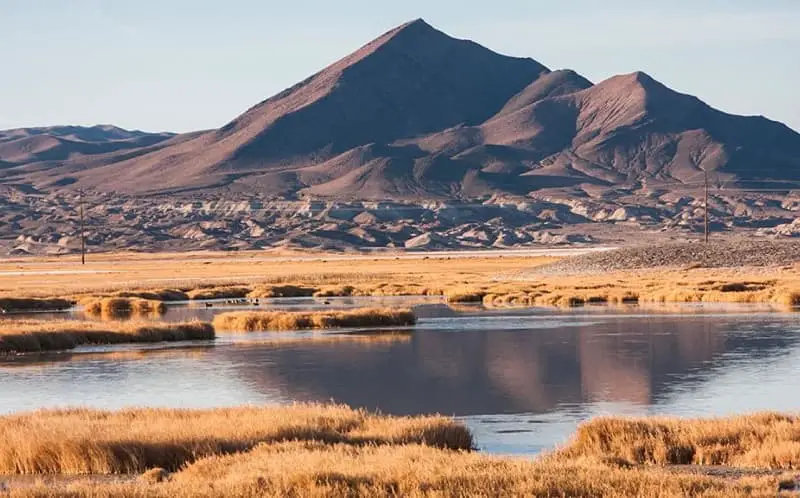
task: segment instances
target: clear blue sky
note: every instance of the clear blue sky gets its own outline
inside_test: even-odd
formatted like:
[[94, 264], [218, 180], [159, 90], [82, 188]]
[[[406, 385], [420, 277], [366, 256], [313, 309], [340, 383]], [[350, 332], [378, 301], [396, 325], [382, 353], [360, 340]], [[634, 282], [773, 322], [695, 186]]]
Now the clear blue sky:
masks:
[[0, 0], [0, 128], [41, 125], [110, 123], [133, 129], [187, 131], [221, 126], [252, 105], [302, 79], [396, 25], [420, 17], [454, 37], [469, 38], [502, 53], [535, 58], [552, 69], [571, 68], [596, 82], [615, 74], [643, 70], [673, 88], [696, 95], [712, 105], [736, 114], [763, 114], [800, 130], [800, 0], [671, 0], [654, 5], [640, 0], [391, 0], [288, 0]]

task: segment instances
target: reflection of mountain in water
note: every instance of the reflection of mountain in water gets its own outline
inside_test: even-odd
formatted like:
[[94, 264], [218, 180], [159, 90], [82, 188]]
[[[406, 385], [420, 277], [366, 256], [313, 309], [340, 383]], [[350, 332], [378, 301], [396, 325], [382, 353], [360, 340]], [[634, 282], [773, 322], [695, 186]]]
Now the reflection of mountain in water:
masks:
[[732, 317], [657, 317], [641, 318], [603, 318], [595, 325], [559, 329], [446, 332], [418, 331], [410, 342], [367, 346], [363, 343], [297, 344], [272, 348], [227, 348], [219, 354], [230, 355], [236, 371], [256, 390], [282, 390], [287, 398], [304, 401], [339, 401], [347, 404], [401, 414], [435, 411], [448, 414], [471, 415], [491, 413], [548, 412], [560, 404], [576, 404], [594, 401], [624, 401], [648, 405], [685, 382], [695, 382], [721, 369], [732, 367], [731, 359], [771, 360], [800, 343], [798, 331], [787, 332], [788, 322], [767, 317], [755, 322]]

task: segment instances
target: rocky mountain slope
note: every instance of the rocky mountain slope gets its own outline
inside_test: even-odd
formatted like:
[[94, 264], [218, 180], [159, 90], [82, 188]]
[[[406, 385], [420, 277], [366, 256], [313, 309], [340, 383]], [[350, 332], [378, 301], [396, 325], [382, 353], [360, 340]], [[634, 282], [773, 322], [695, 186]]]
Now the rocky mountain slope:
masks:
[[498, 194], [522, 196], [552, 188], [691, 184], [708, 171], [715, 179], [734, 186], [756, 181], [785, 181], [789, 187], [800, 181], [800, 135], [782, 124], [760, 117], [739, 117], [715, 110], [696, 98], [673, 91], [644, 73], [625, 74], [594, 84], [571, 70], [551, 71], [534, 60], [502, 56], [470, 41], [454, 39], [418, 19], [392, 30], [306, 80], [262, 102], [219, 129], [177, 136], [127, 134], [117, 129], [93, 130], [110, 139], [94, 140], [96, 135], [74, 130], [0, 134], [0, 182], [49, 191], [66, 186], [139, 195], [190, 192], [257, 194], [277, 197], [364, 200], [476, 199]]

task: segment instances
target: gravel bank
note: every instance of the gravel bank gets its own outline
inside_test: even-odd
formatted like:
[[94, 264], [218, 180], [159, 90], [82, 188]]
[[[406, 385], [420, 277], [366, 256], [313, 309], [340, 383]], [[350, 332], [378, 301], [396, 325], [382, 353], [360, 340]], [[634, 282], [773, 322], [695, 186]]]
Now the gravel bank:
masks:
[[786, 241], [758, 240], [754, 241], [730, 241], [705, 244], [699, 242], [641, 247], [632, 247], [571, 257], [521, 273], [522, 278], [527, 276], [593, 274], [626, 270], [665, 268], [682, 268], [693, 267], [716, 268], [745, 267], [769, 267], [791, 265], [800, 260], [800, 242]]

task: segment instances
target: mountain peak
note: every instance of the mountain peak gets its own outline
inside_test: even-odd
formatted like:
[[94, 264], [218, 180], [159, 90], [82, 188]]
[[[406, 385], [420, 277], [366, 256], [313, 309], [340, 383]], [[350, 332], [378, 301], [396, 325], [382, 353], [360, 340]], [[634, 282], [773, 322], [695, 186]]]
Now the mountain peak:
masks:
[[395, 29], [400, 30], [418, 28], [424, 28], [435, 29], [431, 25], [426, 22], [423, 18], [418, 18], [407, 22], [401, 25]]
[[637, 71], [619, 76], [620, 79], [636, 85], [646, 90], [666, 90], [667, 87], [647, 73], [642, 71]]
[[628, 74], [629, 77], [641, 83], [645, 84], [649, 84], [657, 82], [654, 78], [647, 73], [642, 71], [637, 71]]
[[643, 98], [648, 95], [671, 95], [677, 93], [645, 72], [639, 71], [614, 76], [597, 84], [598, 91], [611, 94], [616, 94], [621, 98], [628, 100], [638, 95]]
[[381, 46], [393, 41], [404, 40], [411, 42], [418, 41], [423, 44], [426, 42], [434, 42], [438, 40], [446, 40], [451, 38], [446, 34], [438, 30], [421, 18], [418, 18], [405, 23], [389, 31], [372, 42], [377, 46]]

